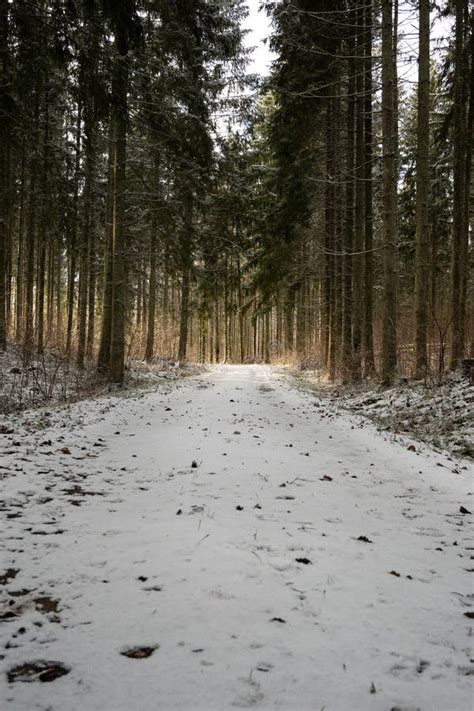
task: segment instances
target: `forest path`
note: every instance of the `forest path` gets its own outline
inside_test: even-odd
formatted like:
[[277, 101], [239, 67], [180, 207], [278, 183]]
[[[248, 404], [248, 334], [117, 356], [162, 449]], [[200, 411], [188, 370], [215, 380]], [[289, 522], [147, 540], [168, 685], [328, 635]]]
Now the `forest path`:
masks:
[[[55, 711], [224, 711], [235, 708], [279, 709], [283, 711], [357, 711], [384, 710], [469, 711], [471, 705], [469, 667], [472, 618], [472, 544], [467, 541], [472, 515], [460, 512], [461, 506], [474, 511], [469, 489], [472, 470], [428, 449], [413, 451], [377, 432], [373, 425], [324, 405], [270, 366], [216, 366], [200, 376], [130, 398], [103, 398], [73, 405], [68, 413], [53, 413], [43, 431], [18, 430], [5, 443], [1, 502], [0, 619], [0, 709]], [[48, 683], [21, 683], [31, 669], [20, 666], [37, 660], [62, 662], [70, 672]]]

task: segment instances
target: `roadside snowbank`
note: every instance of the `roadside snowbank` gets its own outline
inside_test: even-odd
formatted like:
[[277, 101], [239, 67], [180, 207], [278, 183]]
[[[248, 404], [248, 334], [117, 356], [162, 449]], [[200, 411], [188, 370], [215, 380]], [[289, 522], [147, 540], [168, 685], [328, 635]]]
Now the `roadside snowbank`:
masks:
[[461, 458], [474, 459], [474, 386], [470, 385], [468, 379], [458, 374], [450, 374], [443, 385], [428, 387], [418, 382], [404, 381], [394, 387], [386, 388], [363, 384], [356, 386], [340, 386], [321, 381], [315, 372], [302, 371], [294, 374], [309, 385], [328, 407], [334, 406], [368, 418], [380, 428], [397, 434], [408, 435], [428, 444], [439, 451], [445, 450]]

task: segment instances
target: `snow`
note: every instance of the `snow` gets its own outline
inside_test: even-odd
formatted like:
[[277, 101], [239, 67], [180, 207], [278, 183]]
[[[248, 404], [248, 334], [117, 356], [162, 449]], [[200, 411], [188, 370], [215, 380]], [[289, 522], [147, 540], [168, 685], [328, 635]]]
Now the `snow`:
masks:
[[[283, 711], [411, 710], [468, 711], [473, 707], [470, 684], [472, 587], [473, 545], [468, 536], [473, 510], [471, 487], [473, 468], [467, 461], [455, 462], [429, 448], [410, 450], [374, 425], [325, 403], [270, 366], [217, 366], [195, 377], [157, 385], [155, 390], [125, 397], [111, 395], [31, 414], [11, 416], [3, 423], [14, 431], [3, 436], [0, 551], [0, 655], [0, 707], [15, 710], [87, 711], [172, 710], [224, 711], [235, 708], [279, 709]], [[39, 660], [62, 662], [70, 672], [48, 683], [8, 681], [6, 673], [19, 665]], [[148, 658], [129, 658], [122, 653], [141, 646], [153, 648]]]
[[344, 386], [323, 381], [318, 371], [293, 372], [294, 374], [314, 389], [327, 406], [334, 404], [336, 409], [343, 408], [353, 413], [359, 413], [371, 419], [381, 428], [389, 430], [397, 435], [408, 434], [438, 450], [445, 450], [459, 457], [474, 459], [474, 387], [461, 372], [445, 373], [441, 383], [426, 385], [419, 381], [402, 380], [400, 383], [388, 388], [368, 383]]

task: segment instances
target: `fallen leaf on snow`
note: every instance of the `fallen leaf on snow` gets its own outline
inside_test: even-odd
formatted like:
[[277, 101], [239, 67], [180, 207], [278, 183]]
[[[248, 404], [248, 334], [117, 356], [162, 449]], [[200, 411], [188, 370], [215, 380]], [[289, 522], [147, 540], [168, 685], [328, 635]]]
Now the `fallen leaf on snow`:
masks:
[[4, 574], [0, 575], [0, 584], [4, 585], [6, 584], [11, 580], [15, 578], [19, 571], [18, 569], [10, 568], [8, 568]]
[[270, 672], [273, 667], [273, 665], [269, 663], [263, 662], [261, 662], [256, 666], [256, 670], [263, 672]]
[[59, 600], [52, 598], [48, 596], [43, 596], [35, 599], [34, 601], [36, 609], [41, 612], [46, 613], [54, 613], [58, 612]]
[[61, 662], [39, 660], [18, 665], [12, 668], [7, 672], [7, 676], [9, 683], [18, 682], [32, 682], [34, 681], [49, 682], [54, 680], [69, 673], [70, 669]]
[[121, 655], [129, 658], [138, 659], [142, 659], [150, 657], [159, 647], [159, 645], [152, 646], [134, 647], [120, 652]]

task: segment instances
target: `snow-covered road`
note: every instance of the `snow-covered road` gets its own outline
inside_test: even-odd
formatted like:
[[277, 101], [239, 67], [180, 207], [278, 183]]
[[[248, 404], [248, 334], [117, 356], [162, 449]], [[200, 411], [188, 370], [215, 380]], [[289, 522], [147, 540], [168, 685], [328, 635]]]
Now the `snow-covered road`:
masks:
[[[473, 511], [472, 468], [426, 449], [416, 452], [376, 431], [374, 425], [328, 407], [268, 366], [217, 366], [205, 374], [134, 397], [97, 399], [50, 413], [42, 430], [19, 424], [2, 438], [0, 564], [0, 709], [30, 711], [225, 711], [234, 707], [294, 711], [471, 710], [474, 544], [468, 537]], [[43, 660], [43, 683], [21, 681], [35, 668], [22, 665]], [[63, 664], [65, 675], [55, 679], [53, 661]]]

